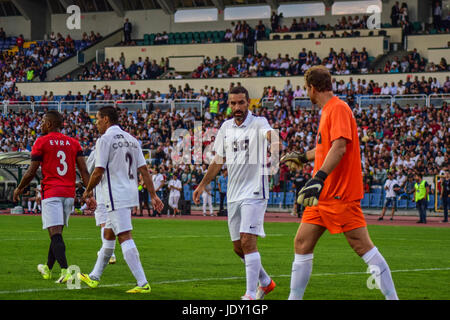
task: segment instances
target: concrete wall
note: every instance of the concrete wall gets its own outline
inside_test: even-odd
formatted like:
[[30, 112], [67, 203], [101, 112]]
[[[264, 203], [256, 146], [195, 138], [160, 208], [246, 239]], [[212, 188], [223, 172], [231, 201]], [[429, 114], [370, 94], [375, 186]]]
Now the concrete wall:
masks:
[[191, 72], [203, 63], [205, 56], [191, 56], [189, 57], [169, 57], [169, 66], [170, 68], [174, 68], [177, 72]]
[[[173, 16], [166, 15], [162, 10], [141, 10], [137, 11], [126, 11], [124, 18], [118, 16], [113, 12], [82, 13], [81, 30], [68, 30], [66, 26], [66, 20], [69, 14], [54, 14], [51, 18], [52, 23], [51, 30], [55, 32], [60, 32], [65, 35], [69, 34], [75, 39], [80, 39], [83, 32], [89, 32], [94, 29], [102, 34], [107, 34], [123, 26], [125, 17], [129, 19], [133, 26], [132, 38], [139, 39], [143, 39], [144, 33], [171, 32], [187, 32], [224, 30], [231, 27], [231, 21], [225, 21], [223, 13], [219, 12], [218, 21], [210, 22], [175, 23]], [[326, 10], [325, 16], [314, 17], [317, 22], [321, 24], [326, 24], [335, 25], [342, 16], [331, 16], [331, 10]], [[381, 23], [390, 23], [390, 14], [391, 8], [395, 1], [389, 0], [387, 3], [383, 2], [383, 8], [381, 18]], [[406, 0], [409, 6], [411, 22], [417, 19], [418, 6], [419, 0]], [[293, 18], [283, 18], [281, 24], [289, 27], [291, 25]], [[248, 24], [253, 27], [258, 23], [258, 20], [247, 20]], [[263, 19], [263, 23], [270, 28], [270, 19]]]
[[[113, 90], [118, 88], [119, 92], [123, 89], [129, 89], [133, 92], [136, 90], [147, 90], [147, 88], [164, 93], [168, 92], [169, 83], [177, 87], [180, 85], [184, 87], [185, 83], [189, 83], [190, 87], [197, 92], [206, 86], [228, 89], [231, 82], [235, 83], [239, 82], [248, 89], [251, 98], [260, 98], [264, 87], [269, 86], [274, 86], [279, 89], [283, 88], [288, 78], [295, 89], [296, 85], [304, 86], [304, 78], [301, 76], [298, 77], [277, 77], [245, 78], [209, 79], [190, 79], [168, 80], [151, 80], [129, 81], [90, 81], [27, 83], [17, 83], [19, 90], [25, 95], [42, 95], [45, 90], [48, 92], [52, 91], [56, 95], [65, 95], [70, 89], [75, 95], [78, 91], [85, 95], [95, 84], [97, 88], [101, 88], [105, 85], [110, 85]], [[447, 76], [450, 76], [450, 72], [440, 72], [438, 73], [384, 74], [350, 75], [334, 76], [338, 82], [340, 80], [348, 81], [351, 76], [355, 80], [364, 78], [367, 82], [373, 80], [381, 85], [385, 82], [397, 82], [401, 80], [405, 81], [409, 74], [413, 80], [416, 75], [420, 78], [436, 77], [440, 83], [444, 83]]]
[[[378, 35], [379, 30], [384, 30], [387, 32], [387, 36], [390, 36], [390, 42], [395, 42], [397, 43], [402, 42], [402, 28], [380, 28], [382, 29], [372, 30], [365, 29], [363, 30], [357, 30], [360, 32], [360, 36], [368, 36], [371, 31], [373, 32], [373, 35]], [[313, 33], [317, 39], [321, 31], [316, 31], [312, 32], [300, 32], [278, 33], [270, 33], [270, 39], [273, 39], [274, 35], [279, 35], [281, 40], [286, 35], [290, 35], [292, 39], [296, 39], [295, 38], [297, 34], [302, 34], [303, 38], [304, 39], [308, 38], [309, 33]], [[322, 31], [329, 39], [333, 32], [333, 31]], [[345, 30], [339, 30], [335, 32], [339, 35], [342, 35]]]
[[22, 16], [13, 16], [5, 17], [1, 16], [0, 19], [0, 25], [5, 31], [8, 36], [19, 36], [21, 33], [24, 37], [26, 41], [31, 39], [31, 21], [26, 19]]
[[416, 47], [420, 55], [428, 59], [428, 48], [441, 48], [446, 47], [450, 41], [450, 34], [435, 34], [433, 35], [416, 35], [408, 36], [407, 41], [407, 47], [408, 51], [412, 51]]
[[287, 54], [291, 57], [298, 57], [299, 52], [304, 48], [313, 52], [317, 52], [317, 55], [322, 59], [329, 54], [331, 47], [338, 53], [342, 47], [349, 54], [354, 47], [359, 51], [364, 47], [365, 47], [370, 56], [376, 57], [379, 55], [383, 54], [383, 43], [384, 37], [380, 36], [372, 37], [346, 38], [305, 39], [299, 40], [279, 40], [257, 41], [257, 50], [262, 54], [267, 53], [270, 58], [276, 58], [280, 52], [283, 57]]
[[156, 60], [158, 64], [161, 59], [171, 56], [175, 57], [178, 56], [208, 56], [213, 58], [216, 56], [223, 56], [227, 59], [238, 56], [242, 56], [243, 50], [243, 45], [240, 43], [219, 43], [215, 44], [196, 44], [174, 45], [142, 46], [136, 46], [114, 47], [105, 48], [105, 58], [113, 58], [117, 61], [123, 51], [126, 61], [126, 67], [130, 64], [132, 60], [138, 61], [138, 57], [142, 57], [143, 61], [147, 56], [152, 60]]
[[430, 48], [427, 50], [428, 54], [427, 53], [429, 62], [432, 62], [436, 64], [439, 64], [442, 58], [445, 58], [448, 64], [449, 62], [450, 64], [450, 48]]

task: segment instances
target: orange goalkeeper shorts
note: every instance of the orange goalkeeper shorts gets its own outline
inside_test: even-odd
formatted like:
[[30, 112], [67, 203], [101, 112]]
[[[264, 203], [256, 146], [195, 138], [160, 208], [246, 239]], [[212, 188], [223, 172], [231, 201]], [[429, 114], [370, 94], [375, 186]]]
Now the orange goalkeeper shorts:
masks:
[[358, 228], [367, 226], [360, 204], [360, 200], [345, 202], [338, 200], [331, 200], [333, 201], [319, 202], [318, 206], [306, 207], [303, 213], [302, 219], [302, 223], [308, 223], [322, 226], [328, 229], [331, 234], [335, 234], [349, 231]]

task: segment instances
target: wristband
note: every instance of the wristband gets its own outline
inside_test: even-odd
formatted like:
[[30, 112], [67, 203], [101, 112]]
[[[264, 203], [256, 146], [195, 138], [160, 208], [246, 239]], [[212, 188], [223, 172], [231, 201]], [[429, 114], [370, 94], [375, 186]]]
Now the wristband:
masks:
[[325, 181], [326, 177], [327, 179], [328, 173], [327, 175], [324, 171], [320, 170], [315, 174], [314, 178], [318, 178], [324, 181]]

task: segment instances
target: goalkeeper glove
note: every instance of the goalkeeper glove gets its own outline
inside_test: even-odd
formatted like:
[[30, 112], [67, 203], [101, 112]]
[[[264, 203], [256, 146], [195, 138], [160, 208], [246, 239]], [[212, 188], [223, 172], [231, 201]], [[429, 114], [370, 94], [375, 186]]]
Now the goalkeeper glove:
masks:
[[288, 153], [281, 158], [280, 161], [282, 163], [286, 163], [286, 164], [289, 168], [292, 171], [298, 171], [302, 169], [304, 164], [308, 162], [306, 155], [306, 153], [302, 153], [295, 151]]
[[318, 203], [320, 195], [324, 185], [324, 182], [328, 175], [324, 172], [319, 170], [314, 177], [307, 182], [304, 187], [300, 190], [298, 194], [297, 203], [302, 205], [306, 207], [309, 206], [316, 206]]

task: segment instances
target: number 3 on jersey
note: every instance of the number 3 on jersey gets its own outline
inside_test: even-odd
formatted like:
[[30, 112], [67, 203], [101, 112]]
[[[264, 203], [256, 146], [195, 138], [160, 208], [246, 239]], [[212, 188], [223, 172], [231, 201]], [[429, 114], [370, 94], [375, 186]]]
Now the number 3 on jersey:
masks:
[[67, 172], [68, 170], [68, 166], [66, 160], [66, 156], [65, 152], [60, 150], [59, 152], [58, 150], [57, 156], [60, 160], [60, 164], [62, 165], [62, 169], [59, 167], [57, 167], [57, 172], [60, 176], [64, 176]]

